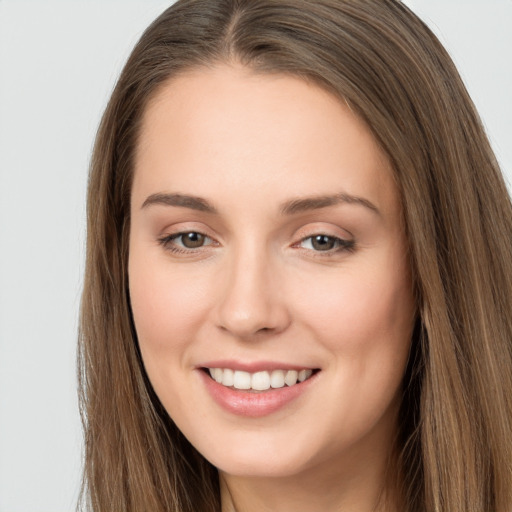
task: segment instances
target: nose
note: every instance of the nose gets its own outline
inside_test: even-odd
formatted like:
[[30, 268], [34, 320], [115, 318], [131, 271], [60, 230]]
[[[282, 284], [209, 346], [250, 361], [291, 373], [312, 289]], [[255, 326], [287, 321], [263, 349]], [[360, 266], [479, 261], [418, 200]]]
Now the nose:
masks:
[[288, 303], [283, 284], [283, 274], [278, 265], [265, 252], [248, 249], [240, 252], [226, 263], [226, 271], [222, 273], [222, 279], [220, 299], [217, 305], [217, 325], [223, 330], [238, 338], [247, 339], [264, 333], [275, 334], [282, 332], [289, 326], [291, 319]]

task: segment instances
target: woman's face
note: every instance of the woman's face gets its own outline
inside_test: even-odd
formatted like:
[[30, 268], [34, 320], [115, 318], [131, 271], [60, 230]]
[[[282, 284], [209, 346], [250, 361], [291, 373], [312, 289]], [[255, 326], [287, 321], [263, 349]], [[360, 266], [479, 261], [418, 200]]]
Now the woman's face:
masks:
[[322, 89], [290, 76], [256, 74], [243, 68], [220, 66], [195, 70], [169, 81], [150, 102], [144, 117], [136, 156], [131, 209], [129, 260], [129, 287], [134, 320], [144, 364], [154, 389], [169, 414], [190, 442], [220, 470], [230, 475], [289, 476], [317, 467], [378, 464], [388, 453], [395, 432], [401, 382], [408, 355], [415, 312], [400, 205], [389, 162], [365, 125], [347, 106]]

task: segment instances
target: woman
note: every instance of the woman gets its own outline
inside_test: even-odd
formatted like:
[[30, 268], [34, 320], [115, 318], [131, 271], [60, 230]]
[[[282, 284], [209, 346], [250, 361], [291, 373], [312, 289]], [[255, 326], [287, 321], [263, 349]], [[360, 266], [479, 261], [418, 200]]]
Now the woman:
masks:
[[512, 213], [509, 196], [477, 115], [452, 62], [435, 37], [408, 9], [395, 0], [321, 1], [179, 0], [150, 26], [130, 56], [105, 113], [93, 154], [88, 199], [88, 253], [81, 322], [80, 373], [86, 437], [85, 490], [92, 510], [212, 511], [299, 510], [508, 511], [512, 506], [511, 398]]

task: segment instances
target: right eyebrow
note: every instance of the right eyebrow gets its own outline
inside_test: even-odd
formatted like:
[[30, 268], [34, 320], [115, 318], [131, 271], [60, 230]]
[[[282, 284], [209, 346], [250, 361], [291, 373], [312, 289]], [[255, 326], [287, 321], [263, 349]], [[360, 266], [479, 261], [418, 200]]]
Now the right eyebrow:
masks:
[[189, 195], [174, 193], [155, 193], [148, 196], [142, 205], [141, 209], [143, 209], [153, 205], [159, 205], [179, 207], [187, 208], [199, 211], [215, 214], [218, 212], [213, 205], [203, 198]]

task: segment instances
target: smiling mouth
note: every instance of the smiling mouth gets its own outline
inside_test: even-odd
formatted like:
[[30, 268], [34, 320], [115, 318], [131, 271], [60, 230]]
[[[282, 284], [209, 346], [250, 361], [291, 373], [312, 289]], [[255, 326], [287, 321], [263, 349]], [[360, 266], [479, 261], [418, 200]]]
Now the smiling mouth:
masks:
[[260, 371], [252, 373], [239, 370], [234, 370], [227, 368], [204, 368], [204, 371], [208, 373], [212, 379], [223, 386], [233, 389], [239, 390], [243, 390], [251, 392], [264, 391], [286, 387], [292, 387], [307, 380], [314, 374], [319, 371], [318, 369], [282, 370], [278, 369], [270, 371]]

